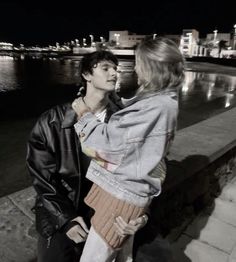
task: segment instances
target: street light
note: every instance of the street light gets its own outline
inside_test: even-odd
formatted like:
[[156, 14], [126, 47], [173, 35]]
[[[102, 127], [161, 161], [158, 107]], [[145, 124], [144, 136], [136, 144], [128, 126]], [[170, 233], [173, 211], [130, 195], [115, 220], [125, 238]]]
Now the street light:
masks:
[[90, 34], [89, 36], [91, 40], [91, 47], [94, 41], [94, 36]]
[[213, 38], [214, 44], [216, 42], [217, 34], [218, 30], [214, 30], [213, 32], [214, 34], [214, 40]]
[[83, 38], [83, 46], [87, 46], [86, 39], [87, 38]]
[[236, 24], [234, 24], [234, 29], [233, 42], [233, 49], [236, 49]]
[[104, 37], [100, 36], [100, 40], [102, 44], [102, 46], [105, 46], [105, 41]]

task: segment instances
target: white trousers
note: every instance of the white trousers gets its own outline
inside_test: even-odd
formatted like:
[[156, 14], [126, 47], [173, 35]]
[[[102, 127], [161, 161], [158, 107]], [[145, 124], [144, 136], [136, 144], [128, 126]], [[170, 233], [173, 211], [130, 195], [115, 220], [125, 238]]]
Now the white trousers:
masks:
[[113, 249], [97, 234], [92, 226], [91, 227], [85, 244], [82, 255], [80, 259], [80, 262], [132, 262], [133, 260], [132, 255], [133, 245], [133, 241], [134, 237], [130, 236], [125, 242], [120, 249]]

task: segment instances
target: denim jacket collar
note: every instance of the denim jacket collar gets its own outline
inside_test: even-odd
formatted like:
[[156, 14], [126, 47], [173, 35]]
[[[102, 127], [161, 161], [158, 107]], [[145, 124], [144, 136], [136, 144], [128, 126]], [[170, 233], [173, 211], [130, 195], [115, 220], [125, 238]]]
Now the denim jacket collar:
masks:
[[[75, 112], [72, 107], [70, 103], [66, 104], [65, 112], [65, 116], [61, 126], [63, 128], [69, 128], [73, 127], [73, 126], [77, 121], [77, 117]], [[109, 100], [109, 102], [107, 106], [107, 111], [105, 119], [105, 122], [107, 122], [112, 114], [116, 112], [120, 109], [121, 109], [121, 105], [120, 104], [118, 105], [113, 102], [114, 101]]]
[[142, 99], [148, 98], [158, 94], [157, 92], [142, 92], [141, 90], [141, 92], [137, 94], [137, 95], [133, 97], [128, 99], [122, 98], [122, 103], [123, 103], [125, 107], [135, 103], [136, 102]]
[[125, 107], [135, 103], [136, 102], [143, 99], [158, 95], [162, 95], [166, 94], [171, 96], [173, 98], [177, 96], [176, 91], [174, 91], [170, 89], [166, 90], [152, 91], [145, 92], [143, 87], [140, 87], [140, 91], [138, 92], [136, 96], [133, 97], [128, 99], [122, 98], [122, 102]]

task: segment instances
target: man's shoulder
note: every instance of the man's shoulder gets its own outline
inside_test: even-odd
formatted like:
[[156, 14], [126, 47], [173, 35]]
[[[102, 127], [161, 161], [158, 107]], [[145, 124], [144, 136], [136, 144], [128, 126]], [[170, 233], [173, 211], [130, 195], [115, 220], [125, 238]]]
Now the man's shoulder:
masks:
[[69, 107], [69, 103], [65, 103], [63, 104], [57, 105], [43, 112], [39, 117], [38, 121], [43, 123], [46, 122], [51, 123], [56, 121], [60, 121], [60, 122], [64, 120], [64, 117]]

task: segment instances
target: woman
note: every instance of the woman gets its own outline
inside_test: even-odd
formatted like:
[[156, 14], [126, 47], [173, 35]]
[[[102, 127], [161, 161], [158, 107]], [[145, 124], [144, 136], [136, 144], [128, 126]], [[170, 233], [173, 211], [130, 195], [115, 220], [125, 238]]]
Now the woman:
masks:
[[[90, 101], [81, 98], [74, 101], [72, 105], [78, 117], [78, 121], [75, 125], [75, 129], [80, 139], [83, 152], [93, 159], [85, 176], [94, 183], [85, 200], [87, 204], [96, 211], [91, 221], [92, 224], [80, 262], [99, 261], [103, 262], [115, 259], [118, 261], [131, 261], [127, 253], [122, 260], [118, 257], [122, 250], [128, 251], [127, 246], [131, 247], [132, 237], [120, 236], [114, 224], [116, 217], [121, 217], [127, 222], [134, 220], [145, 214], [152, 199], [160, 194], [161, 186], [166, 174], [165, 158], [173, 139], [177, 124], [178, 106], [176, 91], [182, 83], [184, 77], [183, 68], [183, 58], [178, 48], [174, 42], [166, 38], [158, 38], [154, 39], [145, 39], [136, 49], [136, 64], [135, 68], [138, 78], [138, 88], [133, 99], [123, 100], [125, 108], [112, 115], [108, 123], [104, 123], [94, 113], [93, 105]], [[96, 79], [99, 74], [99, 70], [94, 70], [93, 74], [87, 72], [83, 75], [90, 85], [94, 85]], [[93, 256], [90, 255], [93, 249]]]

